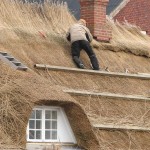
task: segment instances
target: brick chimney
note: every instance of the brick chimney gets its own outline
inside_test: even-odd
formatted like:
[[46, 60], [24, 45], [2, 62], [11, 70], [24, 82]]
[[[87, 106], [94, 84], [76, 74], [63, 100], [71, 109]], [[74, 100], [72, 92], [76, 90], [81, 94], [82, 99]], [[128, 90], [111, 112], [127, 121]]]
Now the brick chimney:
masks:
[[80, 0], [81, 12], [80, 10], [81, 16], [81, 18], [86, 20], [87, 22], [87, 26], [90, 30], [94, 38], [99, 41], [109, 42], [111, 38], [111, 30], [106, 23], [106, 7], [109, 1], [110, 0]]

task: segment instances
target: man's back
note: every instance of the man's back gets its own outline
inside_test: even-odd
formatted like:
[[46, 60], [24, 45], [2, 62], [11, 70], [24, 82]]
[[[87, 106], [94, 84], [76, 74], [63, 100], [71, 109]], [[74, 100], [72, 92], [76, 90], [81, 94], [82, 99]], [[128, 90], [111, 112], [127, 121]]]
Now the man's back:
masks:
[[91, 41], [92, 37], [90, 33], [89, 29], [80, 23], [78, 23], [74, 24], [71, 28], [70, 26], [69, 32], [71, 37], [71, 43], [72, 43], [79, 40], [84, 40], [88, 41], [86, 34], [89, 36], [89, 37]]

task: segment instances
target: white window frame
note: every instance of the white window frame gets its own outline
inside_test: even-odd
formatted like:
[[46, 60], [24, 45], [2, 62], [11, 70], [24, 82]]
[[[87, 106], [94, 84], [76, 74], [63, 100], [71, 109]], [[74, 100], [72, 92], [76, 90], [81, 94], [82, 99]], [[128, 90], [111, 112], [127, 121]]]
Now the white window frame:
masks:
[[[57, 111], [57, 139], [55, 140], [46, 140], [45, 137], [45, 130], [44, 128], [45, 120], [42, 120], [42, 138], [40, 139], [29, 139], [29, 124], [28, 122], [27, 131], [27, 142], [35, 142], [33, 143], [39, 142], [43, 142], [45, 143], [50, 142], [54, 143], [52, 142], [62, 142], [66, 143], [64, 142], [74, 143], [76, 144], [77, 143], [75, 137], [71, 128], [69, 122], [65, 113], [63, 109], [64, 108], [53, 106], [38, 106], [33, 109], [34, 110], [42, 110], [42, 117], [43, 117], [45, 110], [56, 111]], [[66, 136], [66, 133], [63, 133], [63, 130], [67, 130], [67, 134]], [[67, 136], [68, 135], [68, 138]]]

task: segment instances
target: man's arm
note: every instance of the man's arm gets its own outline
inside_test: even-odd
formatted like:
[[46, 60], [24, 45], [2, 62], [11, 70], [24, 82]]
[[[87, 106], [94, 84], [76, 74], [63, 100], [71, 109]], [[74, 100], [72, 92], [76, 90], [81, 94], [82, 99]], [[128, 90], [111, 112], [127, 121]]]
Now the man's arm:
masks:
[[89, 29], [86, 27], [85, 28], [86, 32], [86, 36], [89, 42], [92, 42], [93, 38], [92, 34], [91, 34]]

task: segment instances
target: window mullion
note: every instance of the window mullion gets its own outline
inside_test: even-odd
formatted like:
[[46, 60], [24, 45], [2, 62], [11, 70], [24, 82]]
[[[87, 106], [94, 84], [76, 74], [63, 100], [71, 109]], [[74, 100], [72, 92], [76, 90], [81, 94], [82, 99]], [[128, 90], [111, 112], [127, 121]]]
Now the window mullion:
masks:
[[42, 112], [42, 141], [46, 140], [45, 139], [45, 109], [43, 109]]
[[29, 140], [29, 122], [28, 120], [27, 131], [27, 140]]

